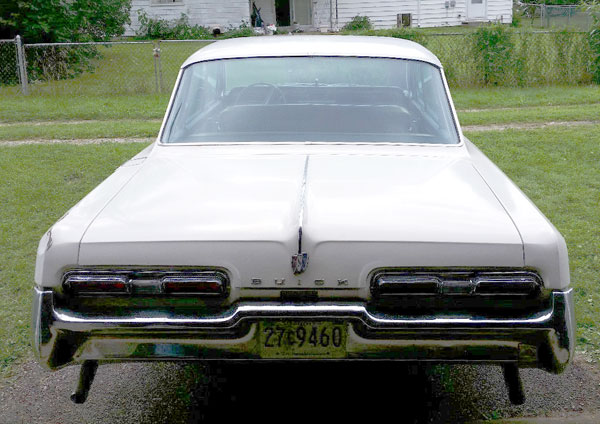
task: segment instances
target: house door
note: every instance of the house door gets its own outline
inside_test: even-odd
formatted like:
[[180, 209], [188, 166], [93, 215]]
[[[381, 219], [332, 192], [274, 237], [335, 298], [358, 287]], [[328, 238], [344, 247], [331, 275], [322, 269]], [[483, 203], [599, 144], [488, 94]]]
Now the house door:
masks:
[[468, 10], [468, 16], [469, 20], [482, 20], [486, 19], [486, 0], [467, 0]]
[[286, 26], [286, 27], [291, 25], [291, 9], [290, 0], [275, 0], [276, 18], [276, 25], [279, 26]]
[[300, 25], [312, 25], [312, 19], [311, 0], [292, 0], [292, 7], [293, 21]]

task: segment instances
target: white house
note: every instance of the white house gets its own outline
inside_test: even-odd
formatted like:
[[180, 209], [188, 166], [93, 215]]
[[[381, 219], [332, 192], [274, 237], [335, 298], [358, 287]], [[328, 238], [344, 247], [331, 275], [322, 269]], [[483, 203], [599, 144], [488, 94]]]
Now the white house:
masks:
[[357, 15], [369, 17], [375, 28], [389, 28], [405, 25], [416, 27], [454, 26], [465, 23], [490, 21], [508, 23], [512, 21], [512, 0], [132, 0], [131, 17], [132, 22], [126, 34], [131, 36], [139, 26], [138, 11], [143, 10], [148, 16], [170, 20], [179, 18], [183, 14], [187, 15], [190, 23], [212, 28], [228, 29], [251, 23], [253, 3], [259, 11], [264, 24], [274, 24], [279, 27], [299, 27], [305, 30], [318, 31], [336, 31]]

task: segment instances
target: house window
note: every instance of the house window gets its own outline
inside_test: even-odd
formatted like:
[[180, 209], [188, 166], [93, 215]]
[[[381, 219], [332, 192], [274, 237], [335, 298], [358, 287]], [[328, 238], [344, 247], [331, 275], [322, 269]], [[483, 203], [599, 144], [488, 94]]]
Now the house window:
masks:
[[154, 5], [161, 4], [159, 5], [165, 4], [165, 5], [169, 4], [178, 3], [183, 3], [183, 0], [151, 0], [151, 3]]

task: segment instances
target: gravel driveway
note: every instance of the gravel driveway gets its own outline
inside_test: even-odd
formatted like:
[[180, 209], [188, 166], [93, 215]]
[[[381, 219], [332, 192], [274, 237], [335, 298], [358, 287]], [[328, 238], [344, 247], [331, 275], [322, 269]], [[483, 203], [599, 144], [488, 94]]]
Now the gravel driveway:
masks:
[[138, 363], [101, 365], [87, 401], [83, 406], [70, 403], [69, 395], [76, 383], [79, 367], [69, 367], [53, 373], [42, 370], [36, 363], [28, 362], [17, 367], [15, 377], [4, 382], [0, 390], [0, 423], [172, 423], [227, 422], [238, 418], [262, 423], [304, 420], [308, 422], [357, 422], [359, 417], [368, 417], [370, 422], [379, 417], [399, 423], [426, 423], [463, 422], [493, 418], [538, 416], [571, 417], [577, 422], [600, 422], [600, 391], [600, 375], [596, 367], [579, 357], [566, 373], [558, 377], [538, 370], [524, 370], [522, 374], [528, 398], [525, 405], [517, 407], [509, 405], [500, 367], [490, 366], [431, 366], [423, 368], [391, 363], [365, 364], [337, 364], [263, 365], [250, 368], [241, 364], [225, 367], [206, 368], [199, 364], [179, 363]]

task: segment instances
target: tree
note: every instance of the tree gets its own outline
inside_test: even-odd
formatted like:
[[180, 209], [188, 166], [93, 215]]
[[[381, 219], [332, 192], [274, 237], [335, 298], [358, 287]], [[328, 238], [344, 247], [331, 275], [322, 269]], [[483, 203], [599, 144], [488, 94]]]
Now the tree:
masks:
[[[130, 0], [0, 0], [0, 39], [14, 38], [17, 34], [22, 36], [26, 43], [40, 43], [106, 41], [123, 34], [125, 24], [129, 22]], [[79, 46], [54, 47], [39, 49], [26, 49], [27, 74], [30, 81], [50, 80], [72, 78], [86, 71], [93, 71], [93, 59], [101, 56], [96, 46]], [[14, 48], [0, 50], [0, 84], [17, 84]]]
[[104, 41], [123, 34], [125, 24], [130, 22], [129, 14], [132, 0], [0, 0], [0, 38], [10, 38], [19, 33], [28, 43], [43, 42], [69, 42]]

